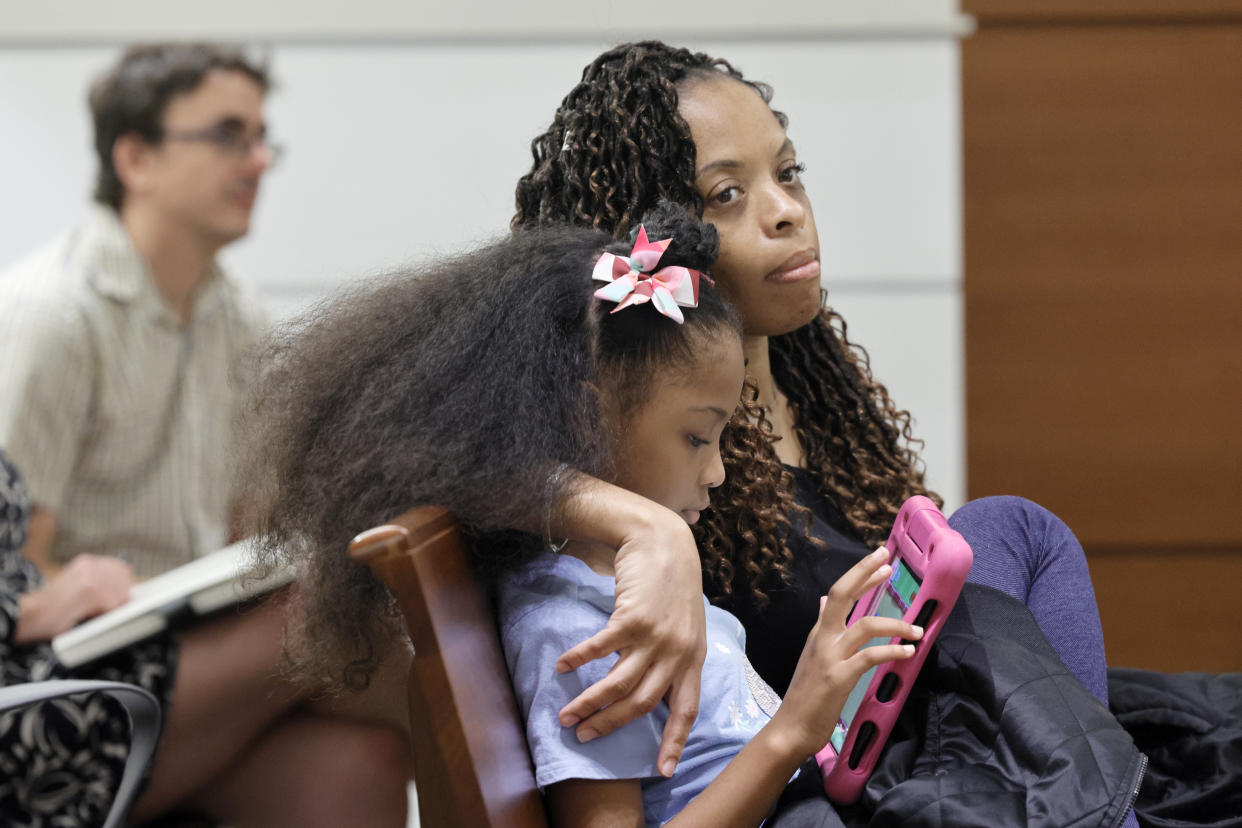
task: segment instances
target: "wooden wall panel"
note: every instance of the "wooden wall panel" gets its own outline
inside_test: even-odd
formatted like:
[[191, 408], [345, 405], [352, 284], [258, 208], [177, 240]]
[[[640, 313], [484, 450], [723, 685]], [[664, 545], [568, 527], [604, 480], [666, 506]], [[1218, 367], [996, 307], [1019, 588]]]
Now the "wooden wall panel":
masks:
[[[1194, 616], [1162, 600], [1162, 581], [1181, 576], [1191, 549], [1242, 571], [1242, 19], [1190, 23], [1138, 18], [1119, 26], [1049, 18], [1055, 25], [987, 25], [963, 43], [963, 104], [968, 470], [970, 496], [1009, 491], [1031, 497], [1062, 515], [1083, 540], [1097, 577], [1106, 630], [1159, 623], [1147, 613], [1166, 605], [1168, 615]], [[1169, 669], [1220, 652], [1222, 640], [1198, 634], [1199, 649], [1168, 660], [1162, 652], [1131, 652], [1110, 637], [1110, 653], [1131, 664]], [[1237, 579], [1210, 579], [1211, 567], [1197, 568], [1210, 576], [1205, 593], [1233, 608]], [[1234, 646], [1225, 662], [1215, 661], [1212, 669], [1242, 669], [1242, 649]], [[1114, 583], [1112, 575], [1124, 569], [1149, 575]]]
[[964, 0], [961, 8], [985, 25], [1002, 22], [1047, 23], [1076, 23], [1098, 21], [1108, 21], [1126, 24], [1138, 22], [1171, 21], [1208, 18], [1219, 19], [1242, 18], [1242, 0]]
[[1242, 670], [1242, 641], [1236, 633], [1239, 618], [1238, 585], [1242, 583], [1242, 555], [1235, 550], [1201, 550], [1182, 548], [1175, 552], [1131, 547], [1091, 549], [1088, 558], [1100, 611], [1109, 665], [1139, 667], [1174, 672], [1192, 671], [1233, 672]]

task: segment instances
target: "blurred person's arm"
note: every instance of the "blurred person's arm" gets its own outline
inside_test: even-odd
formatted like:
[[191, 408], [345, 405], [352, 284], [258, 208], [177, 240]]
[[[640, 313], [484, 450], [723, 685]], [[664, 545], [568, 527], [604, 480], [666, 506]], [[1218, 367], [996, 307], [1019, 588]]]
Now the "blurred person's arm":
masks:
[[50, 579], [57, 575], [63, 567], [51, 560], [50, 552], [52, 539], [55, 531], [55, 517], [49, 510], [35, 506], [27, 528], [27, 538], [21, 553], [37, 566], [45, 578]]
[[74, 558], [41, 586], [19, 596], [20, 610], [13, 633], [13, 643], [22, 644], [49, 640], [75, 626], [78, 622], [116, 608], [128, 600], [130, 589], [134, 582], [133, 572], [128, 563], [112, 557], [83, 554]]
[[47, 302], [32, 300], [30, 304], [6, 295], [0, 303], [0, 341], [5, 342], [0, 368], [0, 444], [20, 471], [35, 507], [24, 552], [49, 579], [59, 570], [49, 557], [56, 516], [79, 459], [79, 449], [86, 435], [94, 405], [96, 354], [77, 312], [72, 307], [49, 307]]

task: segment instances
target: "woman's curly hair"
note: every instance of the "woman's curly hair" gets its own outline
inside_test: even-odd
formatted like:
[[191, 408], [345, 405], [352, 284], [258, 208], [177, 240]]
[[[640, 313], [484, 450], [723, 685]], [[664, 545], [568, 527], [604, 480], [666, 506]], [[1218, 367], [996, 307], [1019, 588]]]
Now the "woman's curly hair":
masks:
[[[580, 83], [565, 97], [548, 130], [531, 142], [533, 168], [517, 183], [514, 229], [562, 222], [582, 224], [616, 235], [660, 197], [703, 215], [703, 200], [695, 186], [696, 153], [689, 126], [678, 111], [679, 91], [704, 78], [730, 78], [749, 85], [770, 105], [771, 87], [748, 79], [725, 60], [652, 41], [622, 45], [603, 53], [584, 69]], [[839, 507], [862, 540], [875, 545], [884, 541], [902, 501], [914, 493], [938, 497], [926, 489], [908, 412], [895, 408], [884, 386], [872, 379], [865, 351], [847, 340], [845, 321], [825, 304], [815, 321], [790, 333], [769, 338], [772, 374], [796, 412], [796, 430], [820, 493]], [[783, 578], [788, 572], [789, 552], [784, 550], [789, 524], [761, 506], [758, 498], [774, 488], [789, 492], [793, 483], [770, 449], [770, 431], [736, 416], [726, 434], [726, 484], [716, 493], [713, 510], [696, 526], [710, 594], [725, 595], [740, 588], [736, 576], [770, 569]], [[744, 463], [758, 456], [769, 471], [762, 480], [750, 477]], [[743, 577], [758, 598], [758, 581]], [[782, 127], [788, 123], [783, 113], [772, 111]]]
[[[600, 55], [583, 70], [581, 80], [563, 100], [548, 130], [531, 141], [532, 170], [520, 179], [516, 191], [517, 210], [510, 224], [515, 229], [568, 222], [593, 227], [619, 238], [662, 198], [702, 214], [703, 201], [695, 186], [695, 158], [689, 127], [678, 111], [678, 90], [691, 79], [727, 76], [750, 86], [768, 103], [773, 95], [769, 86], [745, 79], [728, 61], [653, 41], [618, 46]], [[785, 115], [773, 112], [784, 127]]]
[[[737, 313], [707, 283], [701, 286], [699, 307], [686, 310], [683, 326], [643, 307], [612, 315], [611, 304], [593, 299], [592, 267], [603, 249], [628, 254], [629, 246], [595, 230], [561, 226], [522, 233], [439, 265], [398, 271], [322, 304], [271, 336], [261, 359], [258, 382], [243, 422], [241, 467], [247, 529], [258, 536], [262, 559], [269, 565], [285, 562], [300, 566], [300, 618], [291, 627], [289, 652], [298, 675], [326, 687], [363, 688], [402, 628], [393, 598], [367, 568], [351, 562], [346, 551], [353, 536], [417, 505], [448, 507], [462, 524], [481, 572], [486, 575], [518, 565], [546, 547], [545, 528], [553, 507], [575, 486], [575, 476], [554, 473], [563, 464], [606, 480], [613, 470], [611, 440], [601, 438], [604, 411], [626, 412], [646, 402], [652, 377], [693, 370], [703, 342], [742, 335]], [[652, 238], [674, 237], [660, 262], [707, 270], [718, 252], [716, 231], [673, 205], [663, 205], [643, 219]]]
[[902, 503], [913, 494], [922, 494], [943, 505], [938, 495], [924, 487], [921, 461], [913, 447], [923, 444], [913, 436], [909, 412], [895, 408], [884, 386], [872, 378], [865, 348], [849, 343], [845, 319], [825, 305], [813, 322], [782, 336], [769, 337], [769, 361], [774, 378], [796, 413], [796, 431], [806, 454], [806, 466], [816, 480], [820, 492], [839, 507], [859, 536], [872, 546], [885, 542]]
[[810, 526], [810, 511], [795, 501], [792, 475], [780, 462], [773, 447], [771, 427], [762, 408], [754, 403], [755, 387], [748, 381], [744, 389], [743, 401], [721, 434], [721, 455], [726, 471], [724, 483], [712, 493], [712, 507], [692, 528], [700, 552], [707, 591], [714, 597], [749, 601], [761, 608], [770, 601], [764, 589], [788, 583], [791, 573], [791, 552], [786, 542], [794, 528], [790, 518], [800, 518], [802, 527]]

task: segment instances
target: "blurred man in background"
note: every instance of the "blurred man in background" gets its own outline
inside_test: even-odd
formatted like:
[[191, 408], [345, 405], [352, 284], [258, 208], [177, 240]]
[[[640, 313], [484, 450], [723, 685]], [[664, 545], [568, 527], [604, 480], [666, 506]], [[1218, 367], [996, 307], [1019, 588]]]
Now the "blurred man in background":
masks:
[[[83, 618], [124, 603], [134, 578], [155, 575], [220, 547], [230, 538], [232, 446], [235, 416], [246, 388], [243, 358], [262, 330], [257, 308], [216, 265], [218, 251], [247, 234], [260, 182], [279, 154], [268, 138], [262, 109], [270, 81], [266, 70], [238, 51], [208, 43], [135, 46], [93, 86], [90, 97], [99, 167], [95, 209], [86, 222], [0, 273], [0, 447], [12, 457], [12, 480], [25, 476], [33, 513], [24, 508], [21, 486], [0, 487], [0, 515], [12, 518], [21, 547], [0, 556], [0, 653], [6, 654], [0, 683], [89, 676], [139, 683], [161, 699], [165, 726], [150, 778], [132, 813], [139, 821], [180, 808], [202, 813], [225, 824], [278, 826], [405, 825], [407, 811], [408, 749], [402, 684], [389, 684], [370, 697], [321, 700], [280, 669], [289, 595], [281, 593], [250, 608], [195, 625], [179, 637], [161, 636], [70, 672], [59, 663], [47, 641]], [[32, 825], [93, 825], [117, 779], [129, 739], [119, 711], [89, 701], [34, 712], [30, 727], [0, 727], [0, 764], [9, 771], [0, 793], [6, 812], [19, 809]], [[387, 673], [403, 684], [407, 653]]]
[[236, 51], [208, 44], [136, 47], [94, 85], [90, 97], [99, 167], [95, 212], [82, 225], [0, 273], [0, 441], [25, 476], [37, 510], [26, 552], [49, 574], [82, 552], [124, 556], [140, 577], [152, 575], [219, 547], [227, 540], [230, 515], [227, 451], [235, 406], [242, 391], [239, 358], [261, 331], [257, 309], [215, 263], [219, 250], [247, 233], [261, 179], [279, 153], [267, 140], [262, 106], [270, 82], [265, 68]]

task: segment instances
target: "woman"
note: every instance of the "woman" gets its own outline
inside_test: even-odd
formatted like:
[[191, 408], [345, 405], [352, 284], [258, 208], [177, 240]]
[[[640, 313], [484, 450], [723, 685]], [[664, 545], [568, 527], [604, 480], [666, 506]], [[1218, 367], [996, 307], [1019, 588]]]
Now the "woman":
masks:
[[[21, 551], [29, 539], [31, 504], [20, 474], [0, 450], [0, 685], [60, 678], [93, 678], [139, 684], [160, 699], [165, 713], [162, 738], [148, 778], [130, 813], [139, 822], [177, 809], [198, 812], [235, 825], [341, 825], [357, 819], [370, 826], [406, 824], [407, 743], [394, 727], [348, 717], [341, 704], [309, 701], [310, 691], [279, 674], [287, 602], [276, 598], [192, 628], [182, 636], [161, 635], [70, 671], [57, 661], [49, 640], [85, 618], [114, 608], [127, 600], [134, 577], [128, 564], [111, 556], [79, 555], [48, 580]], [[95, 694], [0, 714], [0, 813], [30, 827], [101, 825], [120, 779], [129, 743], [127, 718], [117, 702]]]
[[[818, 233], [794, 148], [785, 133], [786, 117], [770, 108], [771, 89], [746, 79], [725, 61], [654, 42], [621, 45], [597, 57], [563, 101], [547, 131], [532, 142], [534, 164], [517, 186], [515, 229], [568, 220], [620, 235], [660, 197], [695, 208], [721, 232], [721, 254], [712, 275], [743, 317], [748, 377], [762, 414], [759, 422], [734, 421], [726, 438], [726, 458], [773, 451], [787, 469], [778, 479], [756, 480], [730, 474], [714, 508], [695, 529], [708, 593], [744, 621], [755, 668], [779, 691], [787, 684], [806, 633], [814, 623], [819, 595], [856, 560], [885, 538], [901, 503], [912, 494], [927, 494], [906, 415], [870, 375], [865, 356], [846, 337], [844, 319], [822, 303]], [[565, 654], [565, 670], [617, 650], [623, 657], [611, 675], [565, 707], [562, 723], [578, 725], [579, 738], [606, 733], [653, 705], [671, 687], [673, 714], [660, 752], [664, 763], [675, 759], [689, 702], [682, 688], [697, 684], [696, 663], [677, 650], [685, 641], [661, 639], [680, 624], [700, 625], [691, 606], [700, 573], [687, 574], [685, 540], [654, 506], [626, 500], [624, 510], [609, 509], [616, 492], [598, 481], [581, 482], [552, 528], [571, 537], [577, 530], [625, 542], [618, 557], [618, 610], [607, 630]], [[1097, 698], [1107, 702], [1102, 634], [1084, 556], [1072, 534], [1055, 516], [1020, 498], [990, 498], [963, 506], [950, 521], [971, 543], [977, 558], [969, 580], [999, 589], [1027, 605], [1062, 659]], [[793, 487], [806, 513], [784, 516], [728, 507], [746, 501], [745, 487]], [[762, 547], [759, 566], [733, 567], [743, 543]], [[643, 567], [626, 565], [631, 550], [642, 551]], [[804, 526], [822, 545], [800, 539]], [[625, 520], [643, 528], [637, 540]]]

